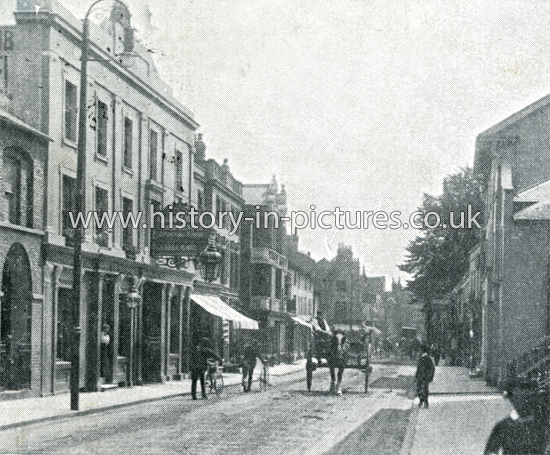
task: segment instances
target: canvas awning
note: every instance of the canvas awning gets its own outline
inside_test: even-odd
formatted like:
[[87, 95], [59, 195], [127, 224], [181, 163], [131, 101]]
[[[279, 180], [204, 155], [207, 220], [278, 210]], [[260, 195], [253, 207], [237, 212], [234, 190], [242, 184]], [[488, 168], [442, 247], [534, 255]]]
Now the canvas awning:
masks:
[[312, 327], [313, 326], [309, 323], [298, 317], [292, 316], [291, 318], [293, 319], [295, 323], [302, 325], [311, 329]]
[[222, 301], [218, 296], [206, 295], [191, 295], [191, 300], [200, 306], [209, 313], [211, 314], [233, 322], [235, 329], [258, 329], [258, 322], [241, 314]]

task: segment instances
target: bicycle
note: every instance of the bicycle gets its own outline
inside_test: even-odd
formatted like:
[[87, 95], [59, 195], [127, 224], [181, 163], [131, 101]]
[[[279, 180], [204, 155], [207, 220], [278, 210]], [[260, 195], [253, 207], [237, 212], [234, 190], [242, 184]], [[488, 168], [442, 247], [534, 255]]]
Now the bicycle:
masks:
[[209, 387], [211, 392], [215, 392], [218, 397], [220, 396], [223, 391], [224, 387], [223, 377], [222, 372], [224, 366], [218, 365], [216, 361], [208, 361], [207, 371], [205, 377], [206, 382], [205, 387]]
[[269, 366], [265, 363], [259, 374], [258, 383], [259, 383], [260, 391], [266, 391], [268, 386], [271, 386], [270, 381], [269, 383], [270, 379]]

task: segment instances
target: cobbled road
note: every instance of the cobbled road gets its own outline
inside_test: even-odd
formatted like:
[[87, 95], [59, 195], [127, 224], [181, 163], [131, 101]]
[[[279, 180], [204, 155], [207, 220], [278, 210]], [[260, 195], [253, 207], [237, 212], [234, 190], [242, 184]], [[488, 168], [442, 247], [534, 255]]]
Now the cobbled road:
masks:
[[[0, 453], [91, 454], [296, 454], [377, 453], [377, 455], [398, 453], [405, 433], [407, 417], [412, 403], [403, 390], [371, 389], [366, 395], [363, 390], [364, 374], [356, 370], [346, 370], [344, 374], [344, 395], [336, 396], [328, 393], [328, 370], [320, 369], [314, 373], [313, 392], [306, 392], [304, 372], [272, 378], [272, 384], [265, 393], [257, 390], [244, 394], [238, 386], [227, 387], [220, 398], [210, 396], [208, 400], [193, 401], [186, 395], [104, 411], [99, 413], [30, 425], [0, 432]], [[375, 368], [372, 379], [395, 374], [391, 367], [381, 366]]]

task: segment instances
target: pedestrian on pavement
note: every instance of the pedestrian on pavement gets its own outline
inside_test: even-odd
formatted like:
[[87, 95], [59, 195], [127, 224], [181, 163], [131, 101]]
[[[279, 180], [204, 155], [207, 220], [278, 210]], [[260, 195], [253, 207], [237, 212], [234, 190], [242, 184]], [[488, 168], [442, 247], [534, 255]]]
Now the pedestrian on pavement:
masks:
[[435, 366], [433, 360], [428, 354], [429, 349], [427, 345], [424, 344], [420, 346], [422, 354], [419, 358], [415, 378], [416, 378], [417, 394], [420, 400], [419, 405], [421, 408], [424, 403], [425, 409], [429, 407], [428, 399], [429, 393], [429, 383], [433, 381], [435, 370]]
[[514, 408], [510, 416], [497, 423], [493, 429], [485, 447], [485, 455], [501, 454], [506, 455], [525, 454], [540, 455], [544, 454], [549, 442], [548, 424], [549, 412], [549, 395], [548, 390], [540, 390], [535, 380], [516, 378], [508, 382], [505, 388], [505, 395], [511, 402]]
[[266, 362], [259, 350], [258, 342], [254, 340], [253, 342], [245, 344], [243, 353], [242, 368], [242, 384], [244, 392], [250, 392], [253, 378], [254, 370], [256, 365], [257, 359], [261, 359], [260, 360], [265, 367]]
[[213, 358], [223, 363], [223, 359], [214, 352], [209, 346], [210, 342], [208, 338], [201, 338], [198, 343], [194, 346], [190, 356], [191, 386], [191, 393], [193, 401], [197, 399], [196, 394], [197, 381], [200, 380], [202, 395], [203, 400], [207, 398], [205, 387], [205, 373], [208, 367], [208, 359]]
[[433, 343], [431, 346], [430, 351], [431, 349], [431, 356], [432, 354], [434, 361], [436, 367], [437, 365], [438, 367], [441, 356], [441, 349], [440, 349], [438, 344], [437, 343]]

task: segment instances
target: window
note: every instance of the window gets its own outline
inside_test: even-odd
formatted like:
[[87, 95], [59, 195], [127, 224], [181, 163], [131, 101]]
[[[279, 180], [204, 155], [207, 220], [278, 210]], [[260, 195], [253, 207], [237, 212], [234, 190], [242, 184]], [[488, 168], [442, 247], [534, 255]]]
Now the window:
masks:
[[106, 104], [98, 100], [97, 105], [97, 154], [103, 157], [107, 157], [107, 145], [108, 123], [108, 110]]
[[[129, 223], [126, 228], [123, 228], [122, 237], [122, 244], [124, 250], [133, 245], [133, 230], [132, 225], [133, 224]], [[122, 208], [125, 219], [128, 223], [128, 214], [133, 213], [133, 200], [123, 197], [122, 202]]]
[[[96, 226], [96, 237], [95, 241], [99, 246], [108, 247], [109, 232], [109, 228], [106, 221], [103, 217], [107, 218], [108, 212], [108, 191], [102, 188], [96, 186], [95, 191], [95, 207], [99, 223]], [[103, 220], [103, 223], [100, 222]]]
[[8, 85], [8, 58], [6, 55], [2, 56], [0, 54], [0, 93], [7, 93]]
[[133, 134], [133, 121], [125, 116], [124, 121], [124, 148], [123, 167], [130, 169], [132, 168]]
[[65, 175], [64, 174], [62, 182], [62, 235], [66, 237], [66, 241], [68, 245], [73, 244], [75, 231], [71, 222], [70, 213], [72, 213], [75, 220], [76, 220], [76, 179]]
[[65, 138], [75, 143], [77, 139], [77, 87], [69, 81], [66, 81], [65, 90]]
[[[154, 213], [162, 211], [162, 207], [160, 202], [155, 200], [151, 200], [149, 204], [153, 207], [151, 209]], [[149, 235], [147, 240], [148, 242], [148, 246], [150, 246], [151, 242], [151, 235], [152, 235], [151, 231], [154, 227], [155, 226], [150, 226], [149, 231]], [[155, 216], [155, 220], [157, 219]]]
[[175, 158], [175, 164], [176, 168], [175, 177], [175, 190], [183, 192], [184, 191], [183, 184], [183, 156], [181, 152], [180, 151], [176, 151]]
[[198, 211], [200, 211], [204, 210], [204, 196], [202, 191], [198, 191], [197, 196], [197, 206]]
[[33, 227], [33, 177], [32, 173], [33, 169], [32, 162], [26, 155], [15, 149], [5, 149], [3, 156], [3, 176], [5, 184], [5, 191], [4, 195], [7, 201], [7, 218], [10, 223], [28, 227]]
[[151, 129], [150, 134], [149, 167], [150, 165], [149, 174], [149, 178], [152, 180], [157, 180], [157, 166], [158, 144], [158, 133]]

